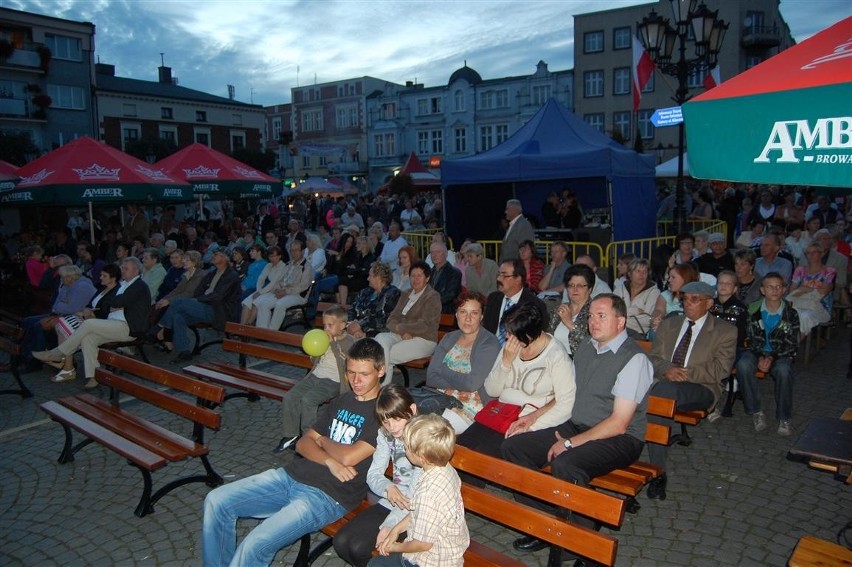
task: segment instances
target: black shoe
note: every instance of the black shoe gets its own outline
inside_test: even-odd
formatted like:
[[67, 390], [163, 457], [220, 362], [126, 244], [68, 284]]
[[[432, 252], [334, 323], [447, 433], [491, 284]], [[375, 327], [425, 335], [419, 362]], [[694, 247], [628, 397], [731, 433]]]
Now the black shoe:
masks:
[[660, 476], [650, 481], [647, 492], [647, 497], [650, 499], [666, 500], [666, 490], [667, 478], [665, 472]]
[[194, 356], [191, 352], [185, 351], [187, 352], [179, 352], [178, 354], [171, 362], [172, 365], [182, 365], [193, 360]]
[[551, 545], [547, 542], [531, 536], [525, 536], [515, 540], [512, 545], [515, 550], [525, 552], [533, 552], [543, 550]]
[[280, 441], [273, 451], [273, 453], [279, 454], [282, 453], [289, 448], [295, 449], [295, 445], [300, 436], [289, 437], [285, 436]]

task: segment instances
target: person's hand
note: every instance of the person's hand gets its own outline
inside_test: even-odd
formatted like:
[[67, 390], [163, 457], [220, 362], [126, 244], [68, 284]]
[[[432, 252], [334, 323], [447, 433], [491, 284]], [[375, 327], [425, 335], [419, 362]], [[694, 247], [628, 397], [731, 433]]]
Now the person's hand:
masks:
[[396, 486], [392, 485], [386, 491], [386, 498], [393, 506], [400, 509], [409, 510], [410, 508], [410, 501]]
[[352, 335], [357, 337], [358, 334], [362, 332], [360, 324], [356, 321], [352, 321], [347, 326], [347, 331]]
[[657, 330], [658, 327], [661, 322], [662, 318], [662, 316], [658, 315], [653, 317], [652, 317], [650, 321], [652, 330]]
[[385, 527], [381, 527], [377, 535], [375, 546], [377, 550], [381, 545], [387, 538], [391, 528]]
[[555, 436], [557, 440], [551, 447], [548, 452], [547, 459], [548, 463], [553, 460], [558, 456], [567, 451], [564, 445], [565, 440], [558, 431], [554, 431]]
[[506, 432], [505, 437], [506, 438], [529, 431], [530, 427], [535, 423], [536, 419], [530, 414], [519, 418], [510, 424], [510, 425]]
[[279, 299], [282, 298], [287, 295], [286, 290], [282, 289], [279, 289], [274, 292], [275, 297]]
[[171, 303], [166, 299], [161, 299], [155, 304], [155, 308], [157, 309], [161, 309], [166, 307]]
[[567, 328], [572, 329], [575, 327], [572, 317], [570, 307], [566, 304], [561, 304], [557, 309], [557, 313], [561, 321]]
[[401, 532], [398, 528], [399, 524], [390, 529], [386, 537], [383, 542], [379, 545], [377, 549], [380, 555], [389, 555], [393, 550], [393, 546], [395, 545], [398, 538]]
[[503, 366], [507, 367], [511, 366], [514, 360], [519, 354], [524, 345], [513, 335], [507, 333], [507, 339], [502, 351], [502, 362]]
[[344, 465], [333, 459], [327, 459], [326, 465], [333, 476], [342, 482], [346, 482], [352, 480], [357, 476], [357, 472], [354, 467]]
[[410, 340], [414, 338], [412, 334], [407, 332], [406, 332], [401, 335], [401, 336], [403, 340]]
[[664, 376], [667, 380], [675, 382], [683, 382], [688, 380], [688, 373], [686, 368], [680, 367], [672, 367], [664, 373]]
[[768, 373], [771, 367], [772, 363], [772, 357], [768, 356], [761, 356], [758, 360], [758, 368], [761, 372]]
[[251, 295], [252, 299], [255, 299], [260, 296], [260, 292], [258, 291], [256, 291]]

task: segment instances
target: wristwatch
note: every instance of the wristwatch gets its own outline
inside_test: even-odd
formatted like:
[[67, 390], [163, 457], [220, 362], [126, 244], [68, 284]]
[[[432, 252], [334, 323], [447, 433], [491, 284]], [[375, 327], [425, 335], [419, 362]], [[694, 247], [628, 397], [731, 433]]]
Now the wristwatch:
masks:
[[565, 439], [563, 443], [565, 449], [569, 449], [573, 447], [573, 445], [570, 439]]

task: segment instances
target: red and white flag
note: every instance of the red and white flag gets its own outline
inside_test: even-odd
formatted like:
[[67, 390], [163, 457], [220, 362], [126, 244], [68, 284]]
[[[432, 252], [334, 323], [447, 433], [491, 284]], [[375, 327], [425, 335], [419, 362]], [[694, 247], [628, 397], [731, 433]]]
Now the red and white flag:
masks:
[[717, 86], [721, 83], [720, 72], [720, 66], [717, 64], [705, 77], [703, 81], [703, 85], [705, 90], [709, 90]]
[[653, 61], [636, 36], [632, 37], [632, 56], [633, 60], [632, 71], [633, 93], [633, 113], [638, 110], [641, 99], [641, 92], [648, 82], [653, 74], [655, 65]]

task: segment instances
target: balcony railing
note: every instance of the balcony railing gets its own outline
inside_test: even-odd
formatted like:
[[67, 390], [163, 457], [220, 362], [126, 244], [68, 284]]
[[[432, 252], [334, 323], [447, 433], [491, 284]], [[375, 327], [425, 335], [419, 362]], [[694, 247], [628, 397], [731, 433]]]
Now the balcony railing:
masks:
[[743, 48], [754, 47], [775, 47], [779, 45], [781, 41], [779, 29], [777, 27], [763, 26], [747, 26], [742, 29], [742, 35], [741, 44]]

